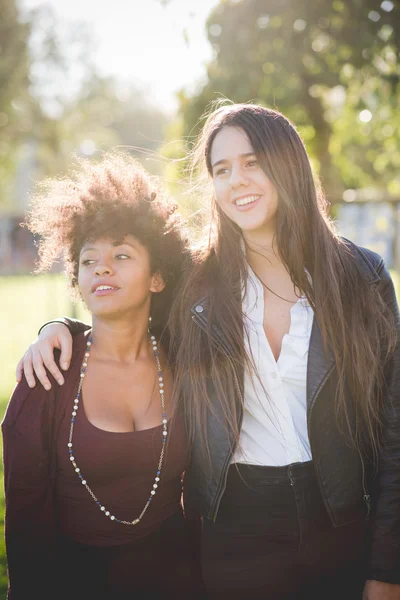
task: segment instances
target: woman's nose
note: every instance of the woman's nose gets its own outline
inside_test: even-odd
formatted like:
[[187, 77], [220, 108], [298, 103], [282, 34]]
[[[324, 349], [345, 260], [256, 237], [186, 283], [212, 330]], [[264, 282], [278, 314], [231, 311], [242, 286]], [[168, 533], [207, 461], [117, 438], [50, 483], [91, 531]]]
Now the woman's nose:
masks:
[[248, 182], [247, 178], [245, 174], [241, 168], [235, 168], [235, 167], [231, 169], [230, 182], [231, 187], [235, 189], [236, 188], [242, 186], [247, 186]]
[[100, 276], [109, 275], [112, 273], [112, 269], [109, 265], [103, 264], [99, 264], [96, 266], [95, 273], [96, 275]]

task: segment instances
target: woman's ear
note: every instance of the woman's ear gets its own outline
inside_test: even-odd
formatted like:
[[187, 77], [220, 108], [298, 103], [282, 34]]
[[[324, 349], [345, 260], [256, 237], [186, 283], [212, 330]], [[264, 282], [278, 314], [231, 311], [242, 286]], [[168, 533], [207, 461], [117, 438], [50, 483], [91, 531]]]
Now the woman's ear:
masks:
[[166, 285], [160, 273], [156, 273], [152, 275], [150, 290], [150, 291], [154, 293], [159, 293], [163, 291]]

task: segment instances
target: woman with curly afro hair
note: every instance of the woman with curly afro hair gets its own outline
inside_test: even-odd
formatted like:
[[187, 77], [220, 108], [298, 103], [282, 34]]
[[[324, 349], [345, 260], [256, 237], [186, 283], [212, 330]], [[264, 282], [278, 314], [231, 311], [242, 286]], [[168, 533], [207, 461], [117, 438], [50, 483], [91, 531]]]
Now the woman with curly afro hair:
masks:
[[49, 269], [58, 258], [63, 257], [72, 290], [80, 295], [92, 316], [92, 327], [74, 338], [71, 362], [61, 387], [54, 385], [47, 392], [40, 385], [31, 389], [24, 379], [15, 388], [3, 423], [6, 505], [6, 538], [9, 575], [9, 599], [33, 597], [53, 598], [191, 598], [196, 597], [195, 564], [181, 508], [181, 482], [189, 457], [188, 444], [181, 416], [172, 404], [172, 372], [166, 361], [167, 335], [165, 329], [171, 303], [185, 263], [189, 257], [188, 246], [174, 203], [161, 192], [156, 182], [129, 156], [119, 153], [105, 154], [100, 162], [78, 161], [78, 169], [64, 178], [45, 181], [34, 198], [26, 226], [40, 236], [38, 271]]

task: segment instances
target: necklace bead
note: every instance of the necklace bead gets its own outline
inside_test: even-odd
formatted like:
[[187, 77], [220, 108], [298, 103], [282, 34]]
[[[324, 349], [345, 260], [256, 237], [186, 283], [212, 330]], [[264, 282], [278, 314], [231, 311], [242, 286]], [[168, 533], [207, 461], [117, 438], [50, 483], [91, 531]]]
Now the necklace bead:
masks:
[[70, 461], [81, 482], [86, 488], [96, 505], [105, 516], [116, 523], [131, 526], [135, 526], [139, 524], [156, 494], [163, 464], [166, 438], [168, 434], [167, 427], [168, 422], [165, 410], [164, 388], [163, 378], [157, 345], [156, 337], [151, 335], [150, 340], [154, 354], [156, 360], [159, 386], [159, 390], [162, 412], [162, 446], [155, 479], [147, 501], [138, 518], [131, 521], [126, 521], [115, 517], [97, 498], [83, 477], [73, 455], [73, 440], [74, 425], [76, 418], [83, 381], [86, 371], [90, 354], [90, 348], [92, 344], [92, 336], [89, 337], [86, 346], [86, 350], [82, 363], [78, 388], [71, 416], [71, 420], [68, 445], [67, 444]]

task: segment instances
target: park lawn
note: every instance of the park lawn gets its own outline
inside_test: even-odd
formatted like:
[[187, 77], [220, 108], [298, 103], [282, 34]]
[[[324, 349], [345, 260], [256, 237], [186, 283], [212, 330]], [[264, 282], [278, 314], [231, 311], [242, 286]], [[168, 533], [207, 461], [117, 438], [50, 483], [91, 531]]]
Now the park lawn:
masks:
[[[0, 350], [0, 358], [2, 369], [2, 376], [0, 382], [0, 416], [2, 419], [9, 398], [15, 385], [15, 367], [24, 350], [35, 339], [40, 325], [53, 318], [64, 315], [73, 316], [74, 312], [72, 304], [68, 297], [65, 278], [61, 275], [42, 275], [40, 276], [0, 277], [0, 293], [2, 309], [0, 313], [0, 330], [3, 335], [4, 342]], [[3, 527], [4, 507], [4, 488], [0, 484], [0, 597], [5, 597], [7, 584]], [[76, 316], [89, 323], [89, 317], [82, 305], [76, 305]], [[400, 293], [400, 277], [398, 273], [393, 272], [392, 276], [396, 289]], [[2, 480], [3, 468], [1, 460], [0, 469], [0, 476]]]
[[[72, 303], [68, 296], [66, 282], [63, 274], [51, 275], [8, 277], [0, 277], [0, 295], [1, 299], [0, 330], [3, 335], [3, 344], [0, 350], [0, 359], [2, 367], [2, 376], [0, 382], [0, 399], [9, 396], [15, 384], [15, 366], [26, 347], [36, 338], [38, 329], [46, 321], [59, 316], [65, 315], [72, 316], [74, 312]], [[81, 305], [76, 305], [76, 311], [80, 318], [88, 320], [88, 316]]]

